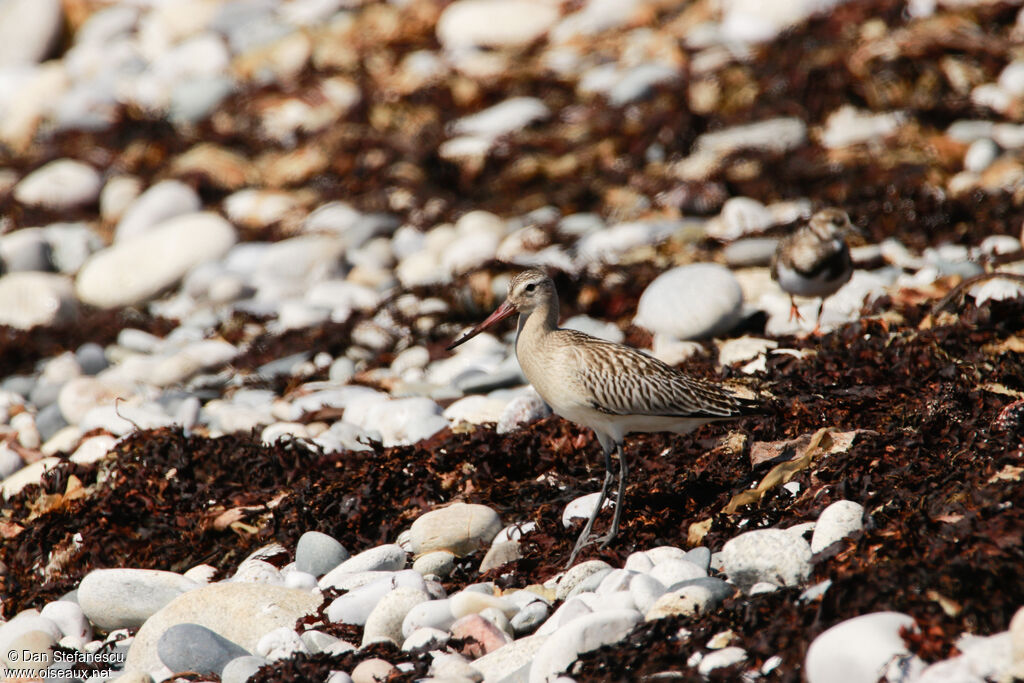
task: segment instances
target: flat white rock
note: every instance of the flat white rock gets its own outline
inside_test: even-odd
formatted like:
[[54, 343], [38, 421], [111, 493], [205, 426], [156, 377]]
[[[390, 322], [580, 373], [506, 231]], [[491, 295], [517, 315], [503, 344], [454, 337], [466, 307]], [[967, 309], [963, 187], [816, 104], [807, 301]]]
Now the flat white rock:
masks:
[[846, 500], [841, 500], [833, 503], [824, 510], [819, 517], [812, 536], [810, 545], [812, 553], [820, 552], [830, 545], [854, 532], [863, 528], [864, 507], [858, 503]]
[[422, 515], [413, 522], [410, 531], [410, 541], [412, 553], [418, 555], [437, 550], [448, 550], [458, 556], [465, 555], [489, 544], [501, 529], [501, 521], [496, 512], [487, 506], [457, 502], [451, 505], [430, 511]]
[[646, 288], [639, 301], [635, 323], [652, 331], [683, 340], [711, 337], [727, 332], [740, 320], [743, 296], [739, 283], [728, 268], [715, 264], [699, 263], [675, 268], [660, 275]]
[[135, 199], [125, 210], [115, 230], [115, 241], [120, 242], [139, 236], [163, 222], [175, 217], [200, 211], [202, 205], [199, 196], [191, 187], [177, 180], [172, 179], [159, 182], [148, 189]]
[[641, 615], [634, 610], [608, 610], [581, 616], [566, 624], [550, 635], [537, 651], [530, 669], [529, 683], [545, 683], [558, 673], [566, 671], [580, 654], [621, 641], [642, 619]]
[[368, 617], [365, 624], [362, 645], [378, 642], [389, 641], [400, 647], [403, 641], [403, 622], [412, 608], [419, 604], [430, 601], [430, 596], [426, 591], [409, 587], [397, 587], [382, 597]]
[[157, 654], [157, 641], [167, 629], [176, 624], [191, 623], [206, 627], [251, 652], [255, 651], [260, 639], [268, 632], [283, 626], [293, 627], [298, 618], [315, 613], [322, 599], [318, 594], [279, 586], [248, 583], [222, 582], [200, 587], [181, 595], [147, 620], [139, 630], [128, 651], [125, 663], [125, 673], [145, 673], [160, 669], [161, 663]]
[[45, 58], [60, 35], [63, 19], [62, 7], [60, 0], [7, 0], [0, 4], [0, 68], [39, 63]]
[[78, 311], [71, 282], [66, 276], [42, 272], [26, 271], [9, 273], [0, 278], [0, 324], [21, 329], [29, 329], [36, 326], [49, 326], [70, 321]]
[[31, 173], [14, 187], [14, 199], [23, 204], [59, 210], [89, 205], [98, 199], [102, 184], [101, 176], [92, 166], [73, 159], [60, 159], [44, 165]]
[[760, 581], [764, 581], [781, 586], [796, 586], [808, 578], [811, 568], [811, 550], [809, 544], [800, 535], [777, 529], [758, 529], [741, 534], [731, 539], [724, 545], [721, 556], [723, 572], [728, 576], [730, 581], [742, 587], [748, 587]]
[[449, 50], [474, 47], [502, 48], [528, 45], [545, 34], [559, 18], [558, 6], [533, 0], [457, 0], [446, 8], [439, 18], [437, 24], [437, 36], [442, 45]]
[[84, 613], [92, 623], [107, 631], [119, 628], [133, 628], [141, 626], [150, 617], [180, 595], [199, 587], [197, 583], [177, 573], [157, 570], [127, 568], [95, 569], [84, 577], [78, 588], [78, 600]]
[[387, 447], [412, 444], [429, 437], [449, 425], [447, 421], [442, 415], [440, 407], [432, 400], [421, 396], [378, 402], [362, 402], [351, 405], [345, 411], [344, 420], [368, 431], [377, 431], [381, 436], [383, 445]]
[[179, 281], [193, 266], [225, 255], [238, 238], [232, 225], [216, 214], [204, 212], [183, 215], [167, 220], [134, 239], [118, 244], [94, 254], [84, 265], [76, 279], [76, 293], [83, 302], [99, 307], [113, 307], [141, 303], [156, 296]]
[[894, 680], [909, 680], [902, 676], [887, 678], [887, 672], [913, 667], [919, 671], [924, 665], [909, 653], [899, 631], [904, 628], [916, 629], [915, 620], [908, 615], [895, 612], [876, 612], [849, 619], [834, 626], [817, 636], [808, 648], [804, 665], [804, 674], [808, 683], [876, 683], [879, 679]]

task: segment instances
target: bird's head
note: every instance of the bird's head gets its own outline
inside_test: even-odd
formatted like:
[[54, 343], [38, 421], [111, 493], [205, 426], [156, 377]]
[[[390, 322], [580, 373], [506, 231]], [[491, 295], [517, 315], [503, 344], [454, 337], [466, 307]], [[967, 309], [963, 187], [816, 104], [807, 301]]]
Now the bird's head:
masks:
[[504, 302], [485, 320], [473, 328], [462, 337], [446, 348], [450, 350], [464, 343], [489, 327], [516, 313], [529, 313], [542, 303], [549, 302], [557, 298], [557, 294], [554, 283], [546, 273], [538, 269], [531, 268], [516, 274], [509, 283], [507, 296]]
[[839, 208], [826, 208], [815, 213], [809, 221], [809, 228], [823, 241], [829, 241], [835, 239], [844, 239], [850, 234], [863, 235], [862, 231], [852, 223], [847, 213]]

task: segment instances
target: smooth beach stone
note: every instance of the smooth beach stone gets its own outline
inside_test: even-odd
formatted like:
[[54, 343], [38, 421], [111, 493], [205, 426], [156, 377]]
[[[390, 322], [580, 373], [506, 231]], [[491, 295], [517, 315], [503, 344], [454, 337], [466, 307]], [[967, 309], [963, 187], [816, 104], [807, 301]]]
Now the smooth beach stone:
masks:
[[470, 614], [460, 618], [453, 623], [450, 630], [454, 638], [459, 639], [471, 638], [475, 641], [464, 646], [461, 653], [472, 659], [476, 659], [486, 654], [493, 652], [509, 643], [514, 639], [489, 620], [478, 614]]
[[684, 559], [679, 560], [668, 560], [657, 564], [649, 571], [649, 575], [657, 580], [666, 586], [669, 586], [684, 581], [707, 576], [706, 570]]
[[612, 570], [612, 566], [602, 560], [589, 560], [575, 565], [565, 572], [558, 583], [556, 594], [556, 600], [566, 600], [579, 584], [596, 574], [605, 573]]
[[403, 621], [414, 606], [429, 601], [431, 597], [423, 590], [405, 587], [399, 587], [392, 590], [381, 598], [368, 617], [365, 624], [362, 646], [376, 642], [389, 641], [399, 647], [404, 639], [403, 633]]
[[416, 631], [425, 628], [447, 631], [457, 618], [452, 611], [450, 599], [440, 599], [420, 603], [412, 607], [403, 620], [402, 627], [402, 634], [406, 639]]
[[392, 675], [398, 672], [395, 666], [383, 659], [377, 658], [363, 660], [352, 670], [351, 679], [353, 683], [377, 683], [388, 680]]
[[333, 622], [361, 625], [365, 624], [370, 615], [382, 598], [396, 588], [401, 586], [425, 591], [425, 585], [419, 574], [414, 571], [410, 574], [404, 571], [394, 573], [390, 576], [353, 588], [346, 593], [334, 599], [328, 607], [326, 614], [329, 620]]
[[78, 308], [74, 297], [72, 283], [66, 276], [34, 271], [13, 272], [0, 277], [0, 324], [21, 329], [28, 329], [38, 326], [50, 326], [71, 321], [77, 312]]
[[261, 657], [249, 655], [244, 655], [231, 660], [222, 669], [220, 674], [221, 678], [221, 683], [246, 683], [260, 668], [269, 662]]
[[233, 226], [217, 214], [205, 212], [181, 215], [165, 221], [136, 237], [93, 254], [78, 273], [75, 284], [76, 295], [85, 303], [104, 308], [136, 304], [149, 300], [178, 282], [195, 265], [222, 257], [236, 243], [237, 235]]
[[895, 612], [877, 612], [860, 616], [840, 622], [817, 636], [809, 646], [804, 663], [804, 674], [808, 683], [874, 683], [881, 678], [888, 678], [886, 674], [888, 668], [907, 670], [907, 665], [901, 660], [916, 661], [915, 669], [923, 668], [923, 664], [908, 652], [904, 639], [900, 634], [901, 629], [916, 629], [916, 621], [908, 615]]
[[24, 466], [5, 477], [0, 484], [0, 489], [5, 500], [14, 496], [27, 486], [41, 483], [44, 474], [61, 463], [62, 459], [51, 455]]
[[0, 655], [0, 664], [13, 668], [23, 668], [40, 672], [47, 668], [53, 660], [52, 651], [57, 642], [50, 633], [38, 630], [27, 630], [8, 640], [5, 644], [4, 650]]
[[[48, 651], [63, 635], [59, 626], [50, 619], [42, 616], [33, 610], [27, 610], [17, 615], [9, 621], [0, 625], [0, 664], [9, 664], [16, 667], [23, 666], [20, 660], [20, 654], [21, 646], [36, 652]], [[17, 659], [11, 660], [10, 653], [17, 655]]]
[[254, 654], [265, 658], [271, 661], [288, 658], [297, 653], [307, 655], [311, 654], [306, 644], [300, 637], [293, 627], [281, 626], [268, 632], [261, 637], [256, 646]]
[[443, 649], [452, 636], [448, 631], [430, 627], [422, 627], [416, 629], [406, 637], [401, 648], [404, 652], [419, 649], [426, 650]]
[[0, 68], [41, 63], [47, 56], [59, 38], [64, 18], [61, 1], [57, 0], [7, 0], [0, 4]]
[[633, 578], [629, 585], [629, 591], [634, 603], [639, 611], [646, 615], [648, 611], [658, 598], [666, 592], [666, 586], [656, 579], [647, 574], [641, 574]]
[[137, 237], [163, 222], [175, 217], [200, 211], [202, 207], [201, 201], [194, 189], [180, 181], [172, 179], [158, 182], [139, 195], [124, 211], [115, 230], [114, 242], [120, 242]]
[[[562, 523], [565, 528], [571, 527], [575, 520], [588, 520], [592, 514], [600, 498], [600, 491], [581, 496], [574, 499], [567, 504], [563, 510], [561, 518]], [[609, 508], [614, 506], [613, 496], [607, 496], [602, 505], [602, 509]]]
[[487, 506], [459, 502], [446, 507], [433, 510], [422, 515], [413, 522], [410, 532], [411, 551], [417, 555], [438, 550], [447, 550], [458, 556], [462, 556], [488, 545], [501, 529], [501, 522], [496, 512]]
[[530, 669], [529, 683], [545, 683], [554, 675], [567, 670], [580, 654], [621, 641], [642, 619], [641, 615], [634, 610], [608, 610], [578, 617], [554, 632], [537, 651]]
[[512, 602], [503, 598], [477, 590], [473, 590], [474, 586], [468, 586], [467, 588], [454, 594], [449, 598], [452, 612], [457, 618], [470, 614], [475, 614], [489, 608], [494, 608], [504, 613], [509, 618], [518, 611], [518, 607]]
[[245, 649], [205, 627], [196, 624], [182, 623], [170, 627], [160, 637], [157, 644], [158, 655], [162, 663], [174, 673], [191, 671], [207, 675], [219, 675], [223, 669], [231, 660], [251, 654]]
[[740, 321], [743, 297], [739, 283], [730, 270], [718, 264], [700, 263], [674, 268], [659, 275], [644, 291], [640, 298], [634, 323], [647, 329], [681, 340], [692, 340], [712, 337], [726, 333]]
[[60, 628], [61, 633], [65, 636], [77, 637], [87, 641], [91, 640], [93, 635], [92, 627], [80, 605], [76, 602], [61, 599], [46, 604], [40, 612], [40, 616], [49, 619]]
[[341, 543], [329, 535], [315, 531], [307, 531], [298, 540], [295, 553], [295, 562], [298, 569], [318, 577], [322, 576], [339, 565], [351, 556]]
[[759, 529], [740, 534], [727, 542], [722, 549], [722, 570], [731, 581], [742, 588], [748, 587], [759, 581], [765, 581], [782, 586], [797, 586], [810, 576], [811, 564], [811, 547], [801, 536], [778, 529]]
[[4, 272], [10, 273], [20, 271], [48, 271], [53, 270], [53, 264], [51, 258], [51, 248], [45, 230], [41, 228], [24, 228], [0, 237], [0, 261], [2, 261]]
[[747, 653], [743, 648], [736, 646], [729, 646], [706, 654], [701, 660], [698, 666], [698, 672], [707, 677], [715, 669], [731, 666], [747, 660]]
[[103, 221], [112, 223], [120, 220], [124, 213], [140, 195], [143, 189], [142, 179], [129, 175], [116, 175], [108, 179], [102, 188], [99, 199], [100, 216]]
[[864, 507], [858, 503], [846, 500], [837, 501], [826, 507], [819, 517], [812, 536], [810, 545], [812, 553], [819, 553], [833, 543], [863, 528]]
[[485, 681], [499, 681], [503, 680], [518, 681], [527, 681], [530, 667], [537, 652], [550, 636], [536, 634], [520, 638], [496, 650], [477, 659], [472, 662], [473, 668], [482, 673]]
[[549, 4], [532, 0], [458, 0], [447, 6], [438, 20], [436, 30], [439, 41], [448, 50], [464, 49], [473, 47], [498, 48], [528, 45], [543, 35], [555, 24], [559, 17], [558, 9]]
[[424, 397], [410, 397], [384, 401], [355, 403], [346, 409], [345, 420], [368, 431], [377, 431], [381, 436], [383, 445], [387, 447], [412, 444], [429, 437], [448, 426], [448, 421], [442, 416], [440, 407], [434, 401]]
[[493, 543], [482, 560], [479, 569], [481, 573], [500, 567], [524, 557], [518, 540], [509, 542], [503, 542]]
[[405, 568], [408, 558], [406, 551], [400, 546], [396, 544], [387, 544], [371, 548], [349, 558], [337, 566], [321, 578], [321, 587], [330, 585], [331, 577], [347, 574], [352, 574], [369, 571], [397, 571]]
[[15, 186], [13, 193], [15, 199], [23, 204], [57, 210], [69, 209], [88, 205], [96, 201], [99, 196], [102, 181], [99, 173], [92, 166], [73, 159], [60, 159], [48, 163], [32, 172]]
[[582, 597], [582, 595], [575, 595], [567, 600], [555, 610], [551, 617], [538, 628], [537, 634], [549, 635], [553, 633], [570, 622], [585, 615], [592, 614], [594, 610]]
[[707, 577], [690, 580], [670, 586], [650, 604], [644, 614], [647, 621], [677, 615], [692, 615], [699, 612], [705, 613], [717, 606], [722, 600], [735, 592], [734, 587], [718, 578]]
[[529, 603], [521, 608], [510, 620], [510, 624], [516, 636], [521, 636], [532, 633], [547, 619], [551, 612], [549, 605], [540, 599]]
[[150, 617], [182, 594], [200, 586], [178, 573], [157, 570], [126, 568], [93, 570], [83, 578], [78, 589], [78, 601], [83, 611], [92, 623], [105, 630], [140, 627]]
[[686, 552], [683, 558], [684, 559], [701, 567], [707, 572], [709, 570], [711, 561], [711, 550], [705, 547], [696, 547]]
[[454, 569], [457, 557], [449, 551], [442, 550], [427, 553], [417, 558], [413, 564], [412, 568], [424, 576], [429, 575], [434, 575], [443, 578], [447, 577]]
[[462, 683], [479, 683], [484, 678], [472, 665], [469, 659], [459, 654], [436, 651], [431, 653], [432, 661], [429, 673], [435, 679], [455, 681]]
[[265, 633], [282, 626], [293, 627], [298, 618], [317, 613], [321, 600], [320, 595], [274, 585], [231, 582], [221, 582], [200, 587], [179, 596], [147, 620], [138, 631], [128, 651], [125, 663], [126, 672], [149, 672], [160, 668], [161, 664], [157, 652], [157, 643], [161, 635], [172, 626], [183, 623], [192, 623], [204, 626], [249, 652], [254, 651], [260, 639]]

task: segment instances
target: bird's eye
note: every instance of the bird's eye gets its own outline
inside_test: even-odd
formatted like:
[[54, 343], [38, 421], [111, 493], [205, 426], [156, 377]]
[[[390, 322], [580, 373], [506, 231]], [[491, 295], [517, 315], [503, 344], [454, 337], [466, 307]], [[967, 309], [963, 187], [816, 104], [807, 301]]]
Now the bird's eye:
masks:
[[534, 283], [530, 283], [525, 287], [525, 291], [528, 292], [533, 292], [536, 288], [536, 284]]

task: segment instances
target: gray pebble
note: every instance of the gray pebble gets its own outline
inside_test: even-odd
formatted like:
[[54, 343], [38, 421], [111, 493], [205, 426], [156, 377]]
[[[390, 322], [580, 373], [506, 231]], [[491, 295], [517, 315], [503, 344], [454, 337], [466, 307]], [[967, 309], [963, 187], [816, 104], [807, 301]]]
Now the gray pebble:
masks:
[[350, 554], [341, 543], [329, 535], [315, 531], [308, 531], [301, 536], [296, 546], [295, 561], [298, 570], [320, 577], [349, 558]]
[[706, 572], [710, 569], [711, 557], [711, 550], [705, 547], [697, 547], [690, 550], [685, 554], [684, 559], [703, 568]]
[[61, 389], [64, 385], [45, 381], [36, 382], [28, 395], [30, 402], [41, 409], [56, 404]]
[[81, 368], [83, 373], [87, 375], [94, 375], [107, 368], [109, 364], [106, 357], [103, 347], [98, 344], [92, 342], [88, 342], [79, 347], [75, 352], [75, 358]]
[[35, 378], [31, 376], [19, 375], [11, 375], [0, 382], [0, 390], [7, 392], [11, 392], [25, 397], [29, 397], [37, 383]]
[[0, 240], [0, 256], [5, 272], [26, 271], [48, 271], [53, 270], [50, 245], [42, 228], [25, 228], [4, 236]]
[[161, 635], [157, 644], [157, 651], [161, 662], [174, 672], [194, 671], [203, 674], [213, 674], [220, 675], [227, 664], [236, 658], [251, 655], [244, 648], [201, 625], [190, 623], [173, 625]]
[[550, 608], [544, 601], [538, 600], [529, 603], [517, 612], [511, 619], [511, 626], [516, 636], [519, 637], [532, 633], [547, 619], [550, 613]]
[[36, 426], [43, 442], [47, 441], [61, 429], [68, 424], [64, 418], [62, 413], [55, 400], [41, 410], [36, 417]]

